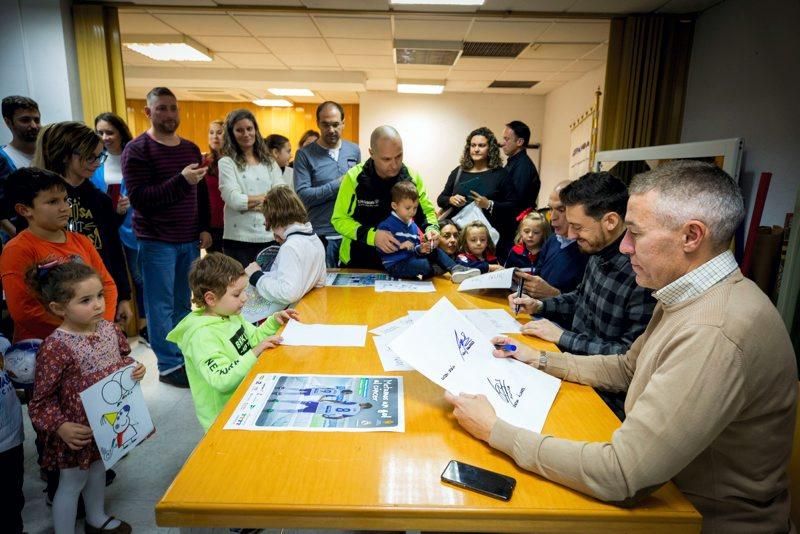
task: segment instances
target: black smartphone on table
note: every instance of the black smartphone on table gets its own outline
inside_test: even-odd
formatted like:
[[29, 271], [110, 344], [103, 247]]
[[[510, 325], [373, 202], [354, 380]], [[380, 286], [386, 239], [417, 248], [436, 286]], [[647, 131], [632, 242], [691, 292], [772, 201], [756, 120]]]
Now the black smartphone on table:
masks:
[[441, 481], [478, 492], [488, 496], [507, 501], [511, 498], [516, 482], [514, 478], [491, 471], [457, 461], [451, 459], [441, 475]]

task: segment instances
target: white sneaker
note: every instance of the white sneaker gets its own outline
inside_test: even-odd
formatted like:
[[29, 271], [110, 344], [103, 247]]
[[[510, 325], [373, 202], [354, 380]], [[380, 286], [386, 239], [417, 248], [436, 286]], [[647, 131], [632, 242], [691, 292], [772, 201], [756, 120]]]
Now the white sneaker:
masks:
[[457, 265], [452, 268], [451, 273], [451, 281], [454, 283], [460, 283], [469, 278], [475, 277], [481, 274], [480, 270], [476, 268], [469, 268], [462, 265]]

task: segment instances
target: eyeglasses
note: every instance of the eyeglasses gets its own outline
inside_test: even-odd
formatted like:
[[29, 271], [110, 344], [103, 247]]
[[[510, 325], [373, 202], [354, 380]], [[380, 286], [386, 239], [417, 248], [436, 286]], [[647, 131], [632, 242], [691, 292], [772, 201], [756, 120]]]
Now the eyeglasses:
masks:
[[[104, 150], [99, 155], [95, 156], [93, 155], [83, 158], [87, 164], [92, 165], [96, 163], [99, 165], [103, 165], [106, 160], [107, 160], [108, 156], [108, 152]], [[81, 154], [77, 152], [73, 152], [74, 155], [81, 156]]]

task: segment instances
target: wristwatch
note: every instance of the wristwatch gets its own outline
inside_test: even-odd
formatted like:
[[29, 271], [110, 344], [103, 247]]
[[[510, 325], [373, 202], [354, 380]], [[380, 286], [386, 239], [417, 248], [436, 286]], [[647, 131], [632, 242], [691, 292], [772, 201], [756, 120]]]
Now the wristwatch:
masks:
[[537, 369], [544, 371], [547, 365], [548, 361], [547, 355], [545, 351], [540, 349], [539, 358]]

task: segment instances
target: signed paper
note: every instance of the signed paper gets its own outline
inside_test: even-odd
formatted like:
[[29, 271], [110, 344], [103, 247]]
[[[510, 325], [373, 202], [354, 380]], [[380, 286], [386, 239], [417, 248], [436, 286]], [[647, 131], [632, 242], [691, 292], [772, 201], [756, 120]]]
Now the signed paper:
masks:
[[479, 289], [510, 289], [512, 284], [514, 269], [510, 268], [487, 273], [464, 280], [459, 286], [458, 291], [463, 291]]
[[488, 336], [483, 333], [446, 299], [442, 299], [390, 343], [389, 347], [407, 363], [431, 380], [455, 394], [462, 393], [485, 394], [499, 417], [516, 426], [540, 432], [560, 386], [560, 380], [511, 358], [497, 359], [492, 354], [493, 347]]

